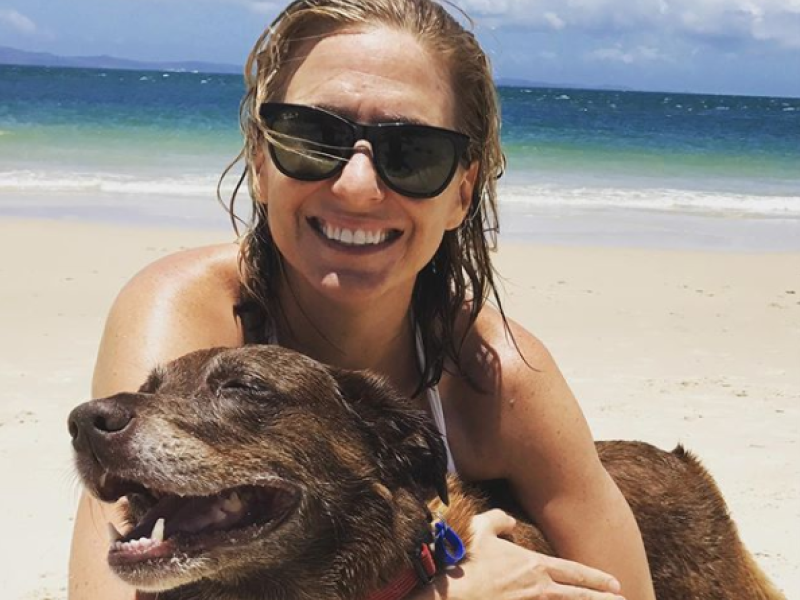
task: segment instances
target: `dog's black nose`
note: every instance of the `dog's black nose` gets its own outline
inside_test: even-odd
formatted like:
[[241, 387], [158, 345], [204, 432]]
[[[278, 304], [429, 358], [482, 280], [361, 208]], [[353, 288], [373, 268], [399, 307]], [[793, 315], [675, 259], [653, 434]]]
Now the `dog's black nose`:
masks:
[[133, 420], [134, 412], [128, 404], [112, 399], [104, 399], [87, 402], [74, 409], [69, 415], [68, 424], [74, 447], [77, 451], [87, 450], [91, 440], [106, 441], [111, 437], [125, 432]]

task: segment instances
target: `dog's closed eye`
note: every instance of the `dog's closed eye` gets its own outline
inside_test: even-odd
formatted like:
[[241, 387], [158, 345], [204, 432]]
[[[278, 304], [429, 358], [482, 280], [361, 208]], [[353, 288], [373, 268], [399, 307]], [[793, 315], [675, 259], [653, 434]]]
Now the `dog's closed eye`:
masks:
[[152, 394], [156, 392], [162, 384], [165, 376], [165, 368], [162, 366], [158, 366], [153, 369], [145, 382], [140, 388], [138, 393], [148, 394]]
[[274, 394], [274, 390], [264, 382], [260, 380], [238, 375], [233, 377], [227, 377], [217, 382], [209, 382], [213, 394], [219, 399], [235, 399], [238, 403], [243, 401], [258, 404], [263, 404], [265, 397], [272, 397]]
[[241, 379], [229, 379], [221, 382], [216, 388], [218, 393], [222, 393], [226, 391], [237, 391], [253, 393], [264, 392], [266, 390], [252, 382]]

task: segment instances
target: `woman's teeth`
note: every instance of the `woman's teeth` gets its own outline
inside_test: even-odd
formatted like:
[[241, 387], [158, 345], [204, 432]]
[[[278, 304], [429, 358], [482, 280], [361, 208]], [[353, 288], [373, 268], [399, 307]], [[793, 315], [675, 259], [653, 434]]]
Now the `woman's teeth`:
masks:
[[332, 226], [326, 223], [320, 223], [320, 229], [324, 236], [330, 240], [337, 241], [344, 244], [351, 245], [374, 245], [382, 243], [389, 237], [389, 231], [385, 230], [372, 232], [359, 229], [357, 230], [351, 230]]

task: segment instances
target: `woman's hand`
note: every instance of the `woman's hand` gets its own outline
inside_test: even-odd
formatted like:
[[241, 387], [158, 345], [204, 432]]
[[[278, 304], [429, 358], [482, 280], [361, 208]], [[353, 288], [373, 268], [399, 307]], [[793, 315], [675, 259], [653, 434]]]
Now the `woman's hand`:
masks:
[[439, 576], [434, 580], [435, 594], [428, 588], [413, 596], [414, 600], [430, 599], [434, 597], [462, 600], [510, 599], [519, 600], [624, 600], [618, 594], [621, 585], [611, 575], [578, 563], [532, 552], [499, 537], [510, 534], [516, 525], [516, 520], [501, 510], [494, 509], [472, 518], [473, 536], [469, 558], [458, 570], [449, 570], [447, 576]]

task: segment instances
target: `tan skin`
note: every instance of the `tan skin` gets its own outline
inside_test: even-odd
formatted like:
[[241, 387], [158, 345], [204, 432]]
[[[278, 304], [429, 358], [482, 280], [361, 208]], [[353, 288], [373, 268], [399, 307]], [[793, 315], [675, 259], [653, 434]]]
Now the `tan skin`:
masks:
[[[507, 478], [527, 511], [534, 516], [563, 559], [548, 558], [519, 548], [497, 537], [515, 526], [512, 518], [496, 510], [477, 517], [473, 523], [476, 535], [471, 559], [460, 571], [441, 578], [413, 598], [559, 598], [579, 600], [654, 599], [654, 595], [639, 530], [625, 501], [598, 461], [588, 426], [571, 391], [546, 348], [526, 330], [512, 323], [513, 334], [529, 364], [525, 363], [507, 335], [498, 312], [486, 306], [468, 335], [461, 360], [481, 391], [460, 376], [445, 372], [440, 385], [450, 444], [459, 473], [467, 479]], [[478, 165], [460, 169], [447, 191], [435, 199], [419, 203], [387, 190], [373, 169], [368, 142], [357, 142], [358, 152], [338, 176], [322, 182], [298, 182], [282, 176], [266, 156], [256, 162], [262, 199], [269, 207], [270, 227], [286, 262], [287, 280], [279, 289], [293, 329], [280, 331], [280, 342], [327, 363], [349, 368], [368, 368], [382, 372], [402, 390], [412, 392], [417, 382], [416, 355], [407, 316], [414, 277], [433, 254], [445, 230], [456, 228], [467, 214]], [[109, 316], [96, 365], [92, 394], [97, 398], [138, 387], [153, 366], [199, 348], [242, 345], [242, 330], [232, 311], [238, 297], [237, 246], [227, 245], [187, 251], [162, 259], [142, 271], [122, 290]], [[361, 122], [394, 120], [399, 116], [453, 129], [454, 103], [444, 68], [407, 34], [385, 29], [368, 29], [328, 36], [311, 47], [287, 86], [285, 101], [328, 107]], [[120, 522], [114, 508], [84, 496], [77, 515], [70, 568], [70, 599], [132, 600], [135, 592], [115, 579], [106, 566], [106, 521]], [[320, 220], [338, 226], [371, 231], [390, 229], [403, 232], [389, 247], [356, 257], [324, 240], [312, 224]]]

